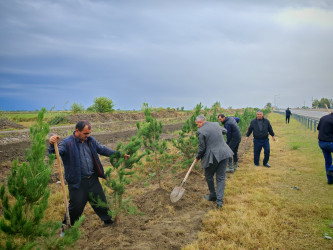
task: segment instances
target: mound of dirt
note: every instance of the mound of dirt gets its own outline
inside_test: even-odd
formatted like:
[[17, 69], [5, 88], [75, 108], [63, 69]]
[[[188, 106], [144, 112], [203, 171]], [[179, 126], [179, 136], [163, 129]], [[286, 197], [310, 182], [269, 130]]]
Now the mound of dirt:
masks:
[[0, 119], [0, 129], [10, 129], [8, 128], [22, 129], [25, 127], [21, 125], [20, 125], [10, 121], [10, 120], [3, 118], [4, 119]]
[[[102, 113], [80, 114], [73, 114], [66, 117], [69, 121], [72, 125], [73, 124], [77, 123], [77, 121], [82, 120], [87, 120], [91, 122], [98, 122], [102, 123], [114, 121], [132, 121], [143, 120], [145, 116], [143, 112], [118, 112], [114, 113]], [[156, 118], [168, 118], [187, 117], [189, 113], [185, 112], [179, 112], [171, 110], [170, 111], [166, 110], [164, 111], [156, 111], [152, 112], [152, 116]]]

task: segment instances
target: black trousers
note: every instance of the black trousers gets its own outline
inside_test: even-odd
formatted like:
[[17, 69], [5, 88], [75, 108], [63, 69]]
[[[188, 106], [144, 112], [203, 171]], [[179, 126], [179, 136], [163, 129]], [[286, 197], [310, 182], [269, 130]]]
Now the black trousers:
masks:
[[[76, 222], [82, 214], [85, 206], [88, 201], [94, 210], [96, 214], [100, 217], [102, 221], [105, 221], [111, 219], [111, 217], [108, 213], [109, 209], [105, 207], [96, 206], [95, 201], [100, 200], [106, 203], [106, 198], [102, 187], [97, 176], [93, 174], [90, 178], [86, 179], [82, 179], [80, 185], [79, 189], [74, 188], [69, 185], [68, 187], [69, 191], [69, 211], [71, 223], [72, 226]], [[66, 224], [66, 215], [63, 223]], [[92, 194], [93, 199], [90, 198]]]
[[[233, 152], [234, 153], [233, 157], [233, 161], [236, 162], [238, 162], [238, 151], [239, 145], [241, 141], [242, 140], [237, 140], [231, 139], [231, 140], [228, 145]], [[232, 162], [232, 158], [230, 158], [229, 162]]]
[[289, 123], [290, 119], [290, 116], [286, 116], [286, 123]]

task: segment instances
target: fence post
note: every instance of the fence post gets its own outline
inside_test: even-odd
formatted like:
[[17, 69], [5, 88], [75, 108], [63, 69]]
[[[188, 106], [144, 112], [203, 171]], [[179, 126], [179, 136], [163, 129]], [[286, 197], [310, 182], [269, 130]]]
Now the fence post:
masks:
[[312, 126], [313, 120], [311, 118], [311, 125], [310, 123], [311, 127], [310, 125], [310, 130], [312, 130]]

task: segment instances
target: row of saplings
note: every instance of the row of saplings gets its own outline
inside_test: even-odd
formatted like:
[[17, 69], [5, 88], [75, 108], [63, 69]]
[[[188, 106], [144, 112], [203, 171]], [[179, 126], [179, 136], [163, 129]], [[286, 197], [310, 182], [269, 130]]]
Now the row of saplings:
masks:
[[[56, 156], [50, 155], [47, 161], [44, 160], [46, 148], [45, 139], [50, 130], [48, 124], [42, 122], [46, 111], [44, 107], [38, 114], [37, 123], [30, 130], [31, 148], [26, 150], [26, 162], [20, 163], [16, 160], [13, 161], [11, 172], [7, 180], [7, 188], [3, 184], [0, 191], [0, 196], [3, 214], [0, 220], [0, 249], [60, 249], [75, 243], [81, 237], [78, 228], [84, 219], [84, 215], [70, 229], [66, 230], [64, 237], [60, 238], [58, 233], [62, 222], [47, 221], [43, 219], [50, 195], [48, 187], [52, 172], [52, 165]], [[171, 159], [179, 156], [173, 156], [166, 153], [167, 146], [166, 141], [160, 139], [163, 127], [161, 121], [157, 121], [151, 114], [151, 110], [146, 103], [144, 109], [145, 121], [137, 124], [138, 130], [137, 135], [132, 137], [127, 144], [121, 142], [116, 146], [121, 155], [113, 154], [110, 158], [111, 167], [106, 170], [106, 180], [105, 185], [112, 190], [111, 194], [108, 198], [108, 204], [104, 204], [100, 201], [96, 201], [100, 206], [109, 206], [114, 219], [121, 213], [130, 213], [136, 211], [134, 206], [130, 205], [130, 199], [122, 200], [127, 186], [130, 182], [129, 176], [134, 175], [133, 167], [144, 157], [153, 164], [153, 174], [158, 180], [161, 187], [161, 175], [163, 168]], [[196, 135], [197, 128], [195, 124], [195, 118], [203, 112], [201, 103], [195, 107], [191, 116], [184, 124], [177, 139], [171, 141], [182, 156], [181, 161], [182, 168], [188, 166], [192, 161], [196, 153], [198, 145], [198, 139]], [[255, 117], [256, 109], [246, 108], [242, 114], [233, 114], [241, 118], [240, 127], [243, 132], [250, 121]], [[217, 121], [217, 107], [212, 110], [205, 109], [204, 113], [209, 121]], [[124, 153], [131, 155], [128, 160], [124, 160]], [[207, 113], [211, 114], [208, 118]]]

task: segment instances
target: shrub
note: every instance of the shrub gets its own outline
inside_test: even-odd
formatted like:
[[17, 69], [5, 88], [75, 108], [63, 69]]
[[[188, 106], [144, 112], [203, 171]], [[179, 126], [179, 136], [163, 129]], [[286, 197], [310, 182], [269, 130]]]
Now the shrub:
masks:
[[115, 110], [113, 109], [114, 105], [113, 102], [110, 98], [104, 97], [99, 97], [94, 99], [94, 104], [86, 110], [93, 111], [101, 113], [105, 113], [107, 112], [111, 113]]
[[84, 112], [85, 109], [84, 109], [83, 105], [79, 104], [75, 102], [74, 102], [71, 107], [71, 111], [74, 113], [80, 113]]

